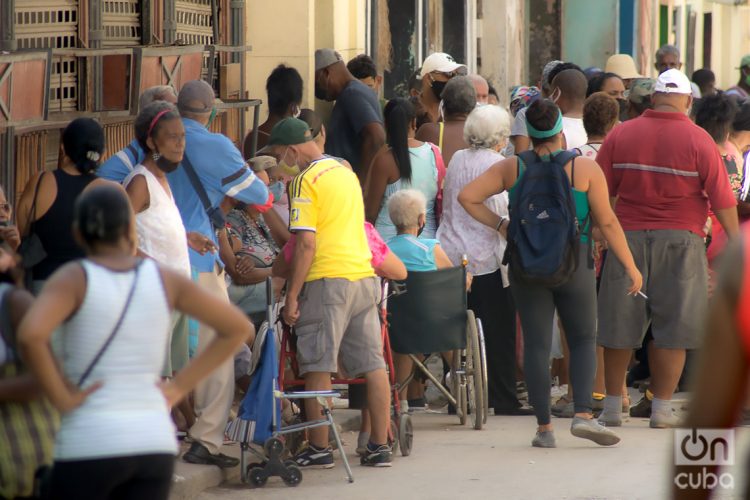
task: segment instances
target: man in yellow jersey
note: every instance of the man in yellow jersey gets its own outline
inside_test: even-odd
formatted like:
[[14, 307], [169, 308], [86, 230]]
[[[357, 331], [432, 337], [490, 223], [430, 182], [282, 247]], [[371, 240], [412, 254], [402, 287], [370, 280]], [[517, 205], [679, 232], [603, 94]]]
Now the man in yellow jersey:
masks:
[[[296, 118], [287, 118], [276, 124], [271, 133], [268, 145], [283, 167], [299, 167], [301, 172], [290, 184], [290, 230], [297, 235], [284, 312], [284, 320], [295, 327], [297, 338], [297, 359], [308, 390], [331, 390], [331, 373], [337, 372], [340, 350], [343, 370], [350, 376], [364, 376], [367, 382], [367, 401], [372, 421], [371, 437], [361, 461], [362, 465], [385, 467], [391, 466], [391, 451], [387, 443], [390, 398], [377, 310], [380, 288], [370, 263], [371, 256], [364, 228], [364, 209], [360, 186], [357, 175], [336, 160], [324, 155], [312, 139], [308, 125]], [[294, 458], [301, 467], [333, 468], [333, 455], [328, 443], [327, 426], [309, 430], [309, 446]], [[305, 401], [307, 418], [317, 419], [321, 411], [315, 399]]]

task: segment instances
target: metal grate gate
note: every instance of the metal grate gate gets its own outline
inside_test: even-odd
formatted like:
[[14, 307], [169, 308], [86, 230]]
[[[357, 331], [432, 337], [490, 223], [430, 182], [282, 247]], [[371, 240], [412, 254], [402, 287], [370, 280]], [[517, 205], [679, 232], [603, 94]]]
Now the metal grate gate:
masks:
[[213, 35], [211, 19], [212, 12], [211, 5], [211, 0], [177, 0], [175, 3], [177, 27], [176, 39], [181, 41], [188, 45], [209, 45], [213, 43]]
[[140, 0], [104, 0], [102, 3], [102, 19], [104, 27], [104, 38], [102, 42], [102, 47], [134, 46], [140, 45], [142, 40], [141, 9]]
[[[17, 0], [15, 4], [15, 33], [19, 49], [62, 48], [78, 48], [79, 0]], [[54, 58], [51, 70], [49, 110], [53, 112], [76, 110], [78, 95], [77, 89], [78, 73], [77, 60], [72, 57]]]

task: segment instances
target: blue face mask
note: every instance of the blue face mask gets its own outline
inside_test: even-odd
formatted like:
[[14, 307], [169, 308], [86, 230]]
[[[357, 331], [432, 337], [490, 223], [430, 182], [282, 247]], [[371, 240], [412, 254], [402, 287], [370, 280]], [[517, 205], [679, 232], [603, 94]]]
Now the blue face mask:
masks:
[[273, 194], [274, 200], [280, 200], [283, 196], [285, 191], [285, 187], [282, 181], [278, 181], [273, 183], [268, 186], [268, 190]]

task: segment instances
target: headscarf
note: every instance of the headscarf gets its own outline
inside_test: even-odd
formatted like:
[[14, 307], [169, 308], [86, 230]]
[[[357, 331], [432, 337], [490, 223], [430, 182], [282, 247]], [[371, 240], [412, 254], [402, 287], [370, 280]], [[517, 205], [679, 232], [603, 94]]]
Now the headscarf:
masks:
[[526, 108], [539, 98], [540, 92], [538, 88], [534, 86], [529, 87], [527, 86], [516, 86], [511, 90], [510, 101], [510, 108], [511, 114], [515, 117], [520, 110]]

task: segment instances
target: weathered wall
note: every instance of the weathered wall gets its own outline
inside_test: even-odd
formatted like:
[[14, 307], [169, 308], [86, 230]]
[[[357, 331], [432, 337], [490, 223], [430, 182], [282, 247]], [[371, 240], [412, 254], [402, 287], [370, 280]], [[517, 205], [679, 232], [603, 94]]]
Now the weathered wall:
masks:
[[481, 22], [479, 30], [480, 38], [480, 58], [479, 73], [489, 80], [497, 90], [502, 104], [507, 105], [510, 89], [514, 86], [528, 81], [528, 76], [526, 50], [526, 17], [525, 0], [484, 0], [482, 3]]
[[528, 29], [528, 57], [527, 61], [529, 74], [527, 83], [535, 83], [539, 81], [544, 65], [551, 60], [560, 59], [561, 55], [561, 0], [529, 0]]

